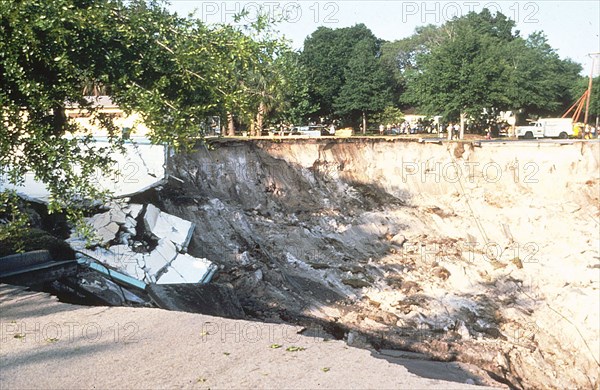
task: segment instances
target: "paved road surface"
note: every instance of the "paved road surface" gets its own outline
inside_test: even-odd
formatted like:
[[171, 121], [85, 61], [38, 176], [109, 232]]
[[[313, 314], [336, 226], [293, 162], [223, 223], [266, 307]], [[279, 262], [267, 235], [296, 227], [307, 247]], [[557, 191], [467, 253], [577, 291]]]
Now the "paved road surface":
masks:
[[[299, 327], [230, 320], [195, 314], [165, 311], [158, 309], [139, 309], [119, 307], [85, 307], [65, 304], [46, 294], [29, 292], [19, 287], [0, 285], [0, 389], [33, 388], [189, 388], [361, 388], [452, 389], [483, 388], [466, 384], [479, 378], [465, 371], [457, 364], [391, 358], [392, 364], [372, 351], [348, 347], [343, 341], [326, 341], [297, 334]], [[288, 347], [299, 347], [305, 350], [288, 351]], [[420, 377], [410, 372], [416, 372], [429, 378]], [[430, 378], [446, 378], [454, 382]]]

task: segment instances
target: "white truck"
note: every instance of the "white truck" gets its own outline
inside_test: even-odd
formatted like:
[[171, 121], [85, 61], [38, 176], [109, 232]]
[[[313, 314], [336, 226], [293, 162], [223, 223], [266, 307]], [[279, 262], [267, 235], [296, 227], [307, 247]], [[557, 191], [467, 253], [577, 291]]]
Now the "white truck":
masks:
[[528, 126], [518, 126], [516, 129], [516, 135], [520, 138], [539, 138], [550, 137], [566, 139], [573, 136], [573, 120], [570, 118], [546, 118], [544, 119], [540, 119]]

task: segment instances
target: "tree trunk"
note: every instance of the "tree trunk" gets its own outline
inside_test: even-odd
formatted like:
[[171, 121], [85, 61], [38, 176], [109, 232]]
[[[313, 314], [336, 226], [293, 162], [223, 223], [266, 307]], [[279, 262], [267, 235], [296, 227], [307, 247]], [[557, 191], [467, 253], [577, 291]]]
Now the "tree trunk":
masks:
[[464, 139], [465, 130], [466, 114], [467, 113], [461, 113], [460, 116], [460, 132], [459, 139]]
[[362, 132], [364, 136], [366, 133], [367, 126], [366, 115], [364, 111], [362, 113]]
[[260, 136], [262, 133], [263, 127], [264, 117], [266, 110], [266, 106], [264, 102], [260, 102], [258, 109], [258, 111], [256, 117], [256, 126], [255, 130], [256, 132], [256, 136]]
[[228, 112], [227, 115], [227, 121], [228, 125], [227, 129], [227, 135], [230, 136], [235, 136], [235, 124], [233, 118], [233, 116], [231, 112]]

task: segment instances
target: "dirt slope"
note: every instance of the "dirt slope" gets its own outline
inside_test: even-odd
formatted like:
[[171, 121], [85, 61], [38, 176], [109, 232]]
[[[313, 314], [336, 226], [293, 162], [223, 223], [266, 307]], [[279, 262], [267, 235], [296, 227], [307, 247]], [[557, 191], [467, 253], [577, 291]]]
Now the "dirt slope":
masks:
[[256, 318], [304, 324], [347, 339], [351, 344], [417, 351], [444, 361], [458, 360], [477, 364], [497, 380], [518, 388], [594, 388], [598, 387], [599, 333], [600, 235], [599, 231], [600, 143], [578, 142], [564, 145], [533, 142], [476, 145], [468, 143], [425, 144], [352, 139], [346, 140], [321, 140], [225, 142], [172, 158], [169, 172], [176, 177], [157, 196], [163, 209], [198, 224], [189, 251], [195, 256], [206, 257], [222, 266], [217, 282], [233, 284], [247, 314]]

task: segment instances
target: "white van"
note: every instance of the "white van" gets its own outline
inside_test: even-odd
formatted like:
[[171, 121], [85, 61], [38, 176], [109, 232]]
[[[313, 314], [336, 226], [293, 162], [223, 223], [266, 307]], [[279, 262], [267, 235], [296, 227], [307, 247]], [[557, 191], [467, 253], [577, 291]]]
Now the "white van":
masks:
[[516, 135], [520, 138], [533, 138], [554, 137], [566, 139], [573, 136], [573, 120], [570, 118], [546, 118], [544, 119], [540, 119], [536, 122], [534, 122], [529, 126], [520, 126], [516, 128]]

